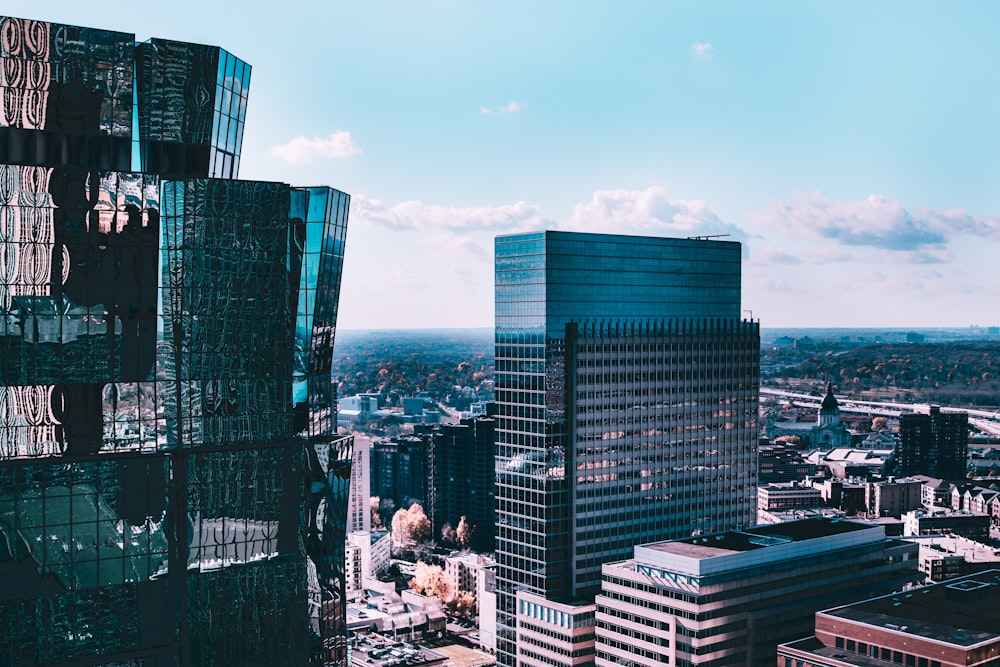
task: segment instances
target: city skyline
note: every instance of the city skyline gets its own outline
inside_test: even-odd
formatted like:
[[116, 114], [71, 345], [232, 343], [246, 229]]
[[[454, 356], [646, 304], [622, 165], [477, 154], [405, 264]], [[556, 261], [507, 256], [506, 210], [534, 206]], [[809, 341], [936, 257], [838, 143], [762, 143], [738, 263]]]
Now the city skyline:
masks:
[[492, 327], [492, 238], [497, 234], [554, 229], [676, 236], [723, 234], [746, 244], [742, 304], [767, 326], [935, 327], [995, 324], [981, 306], [1000, 296], [1000, 287], [985, 279], [1000, 236], [1000, 160], [1000, 95], [991, 66], [1000, 53], [992, 34], [1000, 9], [985, 1], [946, 7], [929, 3], [638, 3], [623, 7], [573, 4], [474, 6], [448, 4], [336, 6], [291, 1], [278, 13], [177, 2], [170, 11], [96, 20], [98, 4], [51, 2], [42, 7], [14, 1], [9, 15], [134, 31], [139, 40], [165, 33], [190, 42], [220, 44], [256, 66], [241, 173], [245, 178], [338, 184], [352, 194], [351, 228], [340, 315], [343, 328]]

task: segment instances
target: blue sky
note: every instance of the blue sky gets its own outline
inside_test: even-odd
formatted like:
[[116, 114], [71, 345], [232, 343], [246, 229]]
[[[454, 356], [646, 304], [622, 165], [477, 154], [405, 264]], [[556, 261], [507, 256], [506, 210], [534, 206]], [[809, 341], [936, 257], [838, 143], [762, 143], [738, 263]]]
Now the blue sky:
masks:
[[493, 326], [493, 235], [549, 228], [678, 236], [726, 234], [745, 243], [743, 306], [766, 326], [951, 326], [1000, 324], [1000, 96], [1000, 2], [880, 2], [372, 2], [196, 3], [185, 0], [119, 13], [120, 3], [8, 1], [6, 14], [132, 32], [141, 40], [153, 36], [219, 45], [254, 65], [240, 177], [334, 186], [353, 195], [339, 322], [345, 328]]

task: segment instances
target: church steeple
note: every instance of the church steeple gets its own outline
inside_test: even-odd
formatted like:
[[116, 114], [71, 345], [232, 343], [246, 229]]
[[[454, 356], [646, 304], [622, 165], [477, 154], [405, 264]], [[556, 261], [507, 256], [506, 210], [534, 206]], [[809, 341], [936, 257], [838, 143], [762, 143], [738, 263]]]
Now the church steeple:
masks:
[[831, 380], [827, 386], [827, 393], [822, 402], [819, 413], [818, 422], [818, 426], [833, 425], [840, 425], [840, 416], [839, 404], [833, 393], [833, 386]]

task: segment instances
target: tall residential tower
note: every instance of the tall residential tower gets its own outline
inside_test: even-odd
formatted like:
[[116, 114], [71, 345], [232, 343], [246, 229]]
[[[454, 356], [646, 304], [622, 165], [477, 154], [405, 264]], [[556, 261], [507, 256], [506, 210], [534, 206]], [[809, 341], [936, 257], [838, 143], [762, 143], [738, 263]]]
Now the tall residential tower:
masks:
[[571, 606], [591, 602], [601, 586], [601, 564], [630, 558], [634, 544], [751, 526], [754, 520], [759, 362], [759, 326], [740, 319], [740, 244], [713, 240], [654, 238], [547, 231], [496, 239], [497, 537], [498, 652], [502, 664], [535, 664], [531, 646], [515, 645], [520, 626], [528, 635], [539, 632], [532, 619], [565, 618], [567, 656], [593, 660], [593, 631], [572, 626], [593, 623], [593, 612]]

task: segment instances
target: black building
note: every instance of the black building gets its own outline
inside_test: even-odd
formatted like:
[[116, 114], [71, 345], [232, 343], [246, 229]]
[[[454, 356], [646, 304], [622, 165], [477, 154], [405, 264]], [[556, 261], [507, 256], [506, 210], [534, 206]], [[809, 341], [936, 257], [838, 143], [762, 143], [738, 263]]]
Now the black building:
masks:
[[931, 406], [929, 414], [902, 414], [899, 418], [898, 475], [921, 474], [939, 478], [965, 478], [967, 469], [968, 445], [968, 413], [943, 413], [938, 406]]
[[470, 547], [478, 551], [487, 552], [494, 550], [495, 517], [495, 419], [484, 415], [464, 419], [458, 424], [442, 425], [434, 435], [433, 469], [434, 503], [431, 518], [435, 533], [439, 535], [445, 523], [456, 529], [463, 515], [474, 528], [474, 537]]
[[251, 67], [220, 48], [162, 40], [136, 45], [133, 34], [2, 17], [0, 26], [0, 504], [0, 664], [346, 664], [343, 551], [352, 439], [336, 437], [335, 396], [330, 374], [349, 197], [337, 190], [234, 180], [237, 176]]
[[371, 495], [380, 497], [382, 501], [391, 500], [396, 509], [406, 508], [415, 503], [422, 505], [428, 511], [428, 495], [432, 438], [431, 432], [421, 434], [412, 434], [402, 435], [387, 441], [374, 442], [371, 451]]

